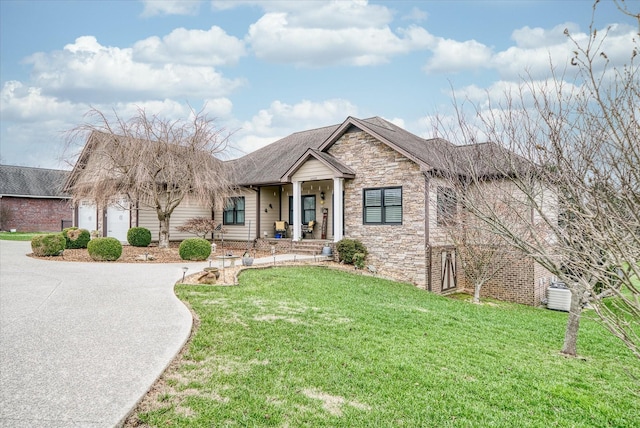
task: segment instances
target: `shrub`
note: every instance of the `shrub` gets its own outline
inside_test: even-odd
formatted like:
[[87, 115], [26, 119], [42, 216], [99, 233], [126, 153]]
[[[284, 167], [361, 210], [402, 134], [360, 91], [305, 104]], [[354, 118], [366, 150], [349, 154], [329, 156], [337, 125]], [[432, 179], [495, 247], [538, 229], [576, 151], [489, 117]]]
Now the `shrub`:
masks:
[[205, 238], [208, 233], [214, 233], [217, 224], [214, 220], [203, 217], [196, 217], [188, 219], [183, 225], [176, 227], [178, 231], [191, 233], [201, 238]]
[[76, 227], [71, 227], [63, 229], [62, 234], [66, 242], [64, 247], [67, 249], [77, 249], [86, 248], [91, 238], [90, 232], [85, 229], [80, 229]]
[[101, 238], [96, 238], [90, 241], [87, 247], [89, 254], [93, 260], [100, 261], [115, 261], [122, 255], [122, 245], [118, 239], [111, 237], [99, 237]]
[[184, 260], [199, 261], [206, 260], [211, 253], [211, 247], [210, 243], [206, 240], [202, 238], [188, 238], [181, 242], [179, 249], [179, 253], [180, 257]]
[[352, 259], [353, 263], [357, 270], [358, 269], [364, 269], [365, 265], [364, 260], [365, 262], [365, 254], [358, 252], [354, 254]]
[[349, 264], [354, 264], [354, 256], [357, 252], [363, 254], [362, 260], [364, 263], [364, 259], [368, 253], [363, 243], [358, 240], [345, 238], [338, 242], [336, 246], [338, 252], [339, 260], [344, 263]]
[[151, 232], [147, 228], [141, 227], [133, 227], [128, 230], [127, 235], [127, 240], [130, 245], [137, 247], [147, 247], [151, 242]]
[[66, 244], [65, 237], [60, 233], [55, 234], [37, 235], [31, 241], [31, 247], [34, 255], [39, 256], [57, 256], [63, 253]]

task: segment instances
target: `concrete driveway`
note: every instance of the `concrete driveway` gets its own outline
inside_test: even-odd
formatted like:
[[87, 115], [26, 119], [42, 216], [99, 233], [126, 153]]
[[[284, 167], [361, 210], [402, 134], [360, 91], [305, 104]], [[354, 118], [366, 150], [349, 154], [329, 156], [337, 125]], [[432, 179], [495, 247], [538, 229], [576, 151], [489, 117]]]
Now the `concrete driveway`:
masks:
[[0, 241], [0, 427], [109, 427], [118, 426], [182, 347], [189, 335], [192, 324], [191, 314], [173, 293], [173, 285], [182, 275], [182, 266], [190, 266], [190, 272], [202, 269], [203, 264], [170, 264], [78, 263], [38, 260], [24, 256], [31, 251], [29, 242]]

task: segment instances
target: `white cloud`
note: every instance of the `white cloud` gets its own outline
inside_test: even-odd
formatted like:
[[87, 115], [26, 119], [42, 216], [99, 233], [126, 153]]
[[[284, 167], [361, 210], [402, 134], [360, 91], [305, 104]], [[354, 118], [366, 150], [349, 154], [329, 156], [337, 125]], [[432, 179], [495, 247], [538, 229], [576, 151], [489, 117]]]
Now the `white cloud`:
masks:
[[429, 72], [455, 72], [489, 67], [492, 54], [492, 50], [482, 43], [472, 40], [461, 42], [449, 39], [445, 39], [439, 38], [433, 45], [432, 49], [433, 55], [425, 65], [424, 69]]
[[257, 57], [272, 62], [314, 67], [340, 64], [362, 66], [387, 63], [393, 55], [404, 54], [416, 49], [422, 49], [428, 44], [430, 37], [424, 29], [412, 28], [399, 28], [394, 32], [389, 26], [393, 19], [393, 11], [383, 6], [370, 4], [365, 0], [339, 1], [316, 1], [312, 3], [291, 1], [248, 1], [212, 1], [214, 9], [224, 10], [244, 6], [258, 7], [265, 12], [263, 16], [250, 26], [246, 40]]
[[[523, 27], [513, 32], [512, 37], [516, 45], [496, 54], [491, 61], [491, 66], [497, 70], [503, 79], [518, 80], [522, 77], [537, 79], [545, 79], [549, 77], [552, 67], [565, 78], [571, 80], [577, 70], [569, 64], [576, 48], [575, 42], [583, 48], [589, 43], [590, 37], [587, 33], [579, 31], [577, 24], [566, 23], [549, 29]], [[638, 39], [636, 31], [631, 25], [614, 25], [609, 29], [601, 29], [597, 31], [597, 35], [593, 42], [594, 47], [599, 46], [600, 50], [606, 53], [611, 65], [620, 66], [629, 62], [634, 46], [634, 38]], [[594, 65], [596, 70], [601, 70], [606, 62], [600, 58], [596, 58]], [[574, 41], [570, 39], [564, 33], [566, 28], [569, 32]]]
[[200, 0], [141, 0], [144, 5], [144, 9], [141, 15], [148, 17], [158, 15], [195, 15], [198, 11], [200, 4]]
[[64, 117], [71, 118], [77, 115], [80, 110], [86, 109], [87, 105], [79, 106], [68, 101], [60, 100], [55, 97], [43, 95], [41, 88], [31, 86], [30, 88], [17, 81], [7, 81], [3, 86], [0, 92], [0, 112], [4, 121], [28, 122], [35, 121], [45, 121]]
[[208, 30], [189, 30], [182, 28], [178, 28], [162, 38], [155, 36], [136, 42], [133, 46], [132, 60], [150, 63], [178, 63], [192, 65], [215, 66], [236, 64], [241, 56], [245, 55], [244, 42], [232, 36], [227, 35], [220, 27], [213, 26]]
[[28, 60], [33, 66], [32, 78], [35, 85], [40, 87], [47, 93], [56, 95], [64, 94], [71, 99], [88, 99], [93, 103], [111, 100], [129, 101], [143, 98], [188, 97], [216, 97], [228, 94], [243, 83], [239, 80], [231, 80], [224, 77], [211, 67], [167, 63], [158, 65], [136, 62], [133, 57], [133, 49], [101, 46], [93, 36], [78, 37], [75, 43], [66, 45], [62, 51], [34, 54]]
[[250, 26], [247, 39], [257, 57], [272, 62], [291, 63], [303, 66], [323, 66], [337, 64], [363, 66], [389, 62], [391, 56], [408, 53], [412, 50], [426, 47], [431, 42], [431, 37], [424, 29], [413, 27], [400, 31], [401, 37], [391, 31], [388, 26], [372, 27], [362, 27], [356, 26], [333, 29], [318, 27], [303, 27], [292, 24], [291, 19], [286, 13], [268, 13]]
[[357, 107], [347, 100], [341, 99], [332, 99], [319, 102], [304, 100], [296, 104], [291, 105], [277, 100], [272, 102], [270, 106], [257, 112], [251, 119], [241, 124], [234, 138], [237, 147], [243, 153], [248, 153], [295, 132], [341, 123], [348, 116], [357, 116], [358, 111]]
[[416, 22], [422, 22], [428, 19], [428, 13], [416, 7], [413, 7], [410, 12], [402, 17], [403, 20], [411, 21]]

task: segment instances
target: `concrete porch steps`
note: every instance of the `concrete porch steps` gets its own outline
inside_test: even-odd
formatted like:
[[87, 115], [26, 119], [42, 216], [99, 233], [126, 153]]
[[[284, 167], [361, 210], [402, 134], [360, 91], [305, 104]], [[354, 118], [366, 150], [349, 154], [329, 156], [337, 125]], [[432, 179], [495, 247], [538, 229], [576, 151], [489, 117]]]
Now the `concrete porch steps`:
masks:
[[328, 243], [333, 250], [334, 246], [331, 240], [304, 240], [299, 241], [291, 241], [291, 249], [292, 253], [298, 254], [319, 255], [321, 254], [324, 246]]

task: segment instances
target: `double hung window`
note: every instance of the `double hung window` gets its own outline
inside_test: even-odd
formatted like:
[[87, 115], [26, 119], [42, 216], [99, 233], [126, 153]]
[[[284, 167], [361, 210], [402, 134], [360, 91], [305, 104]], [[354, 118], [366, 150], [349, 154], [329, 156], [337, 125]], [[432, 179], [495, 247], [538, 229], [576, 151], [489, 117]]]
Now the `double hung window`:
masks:
[[244, 225], [245, 221], [245, 197], [234, 197], [229, 199], [225, 208], [223, 216], [223, 225]]
[[363, 197], [363, 208], [364, 224], [384, 224], [397, 225], [402, 224], [402, 187], [391, 187], [387, 188], [383, 188], [365, 189]]

